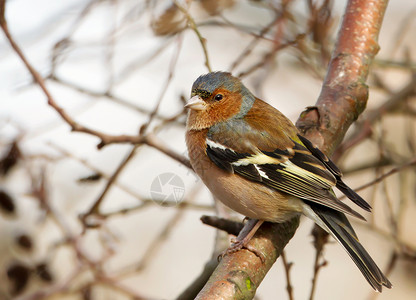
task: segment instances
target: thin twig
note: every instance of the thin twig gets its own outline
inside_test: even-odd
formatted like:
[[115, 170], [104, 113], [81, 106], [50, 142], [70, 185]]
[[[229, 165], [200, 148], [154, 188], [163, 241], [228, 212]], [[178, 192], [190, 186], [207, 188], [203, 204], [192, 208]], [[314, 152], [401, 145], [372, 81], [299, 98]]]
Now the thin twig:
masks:
[[314, 238], [314, 247], [316, 251], [315, 253], [314, 268], [314, 272], [312, 280], [312, 284], [309, 299], [312, 300], [314, 299], [317, 282], [319, 271], [320, 271], [322, 267], [326, 266], [327, 263], [324, 259], [323, 262], [320, 262], [323, 252], [325, 246], [328, 242], [328, 237], [329, 237], [328, 233], [321, 228], [315, 224], [313, 227], [312, 231], [312, 235]]
[[93, 215], [98, 216], [100, 215], [99, 209], [102, 202], [105, 196], [122, 171], [127, 165], [130, 160], [134, 157], [139, 146], [134, 146], [130, 151], [126, 157], [119, 165], [113, 174], [109, 179], [106, 184], [103, 191], [88, 211], [80, 216], [80, 220], [84, 223], [84, 231], [90, 227], [94, 227], [97, 225], [88, 223], [88, 218]]
[[381, 118], [387, 113], [392, 111], [395, 109], [410, 97], [416, 93], [416, 74], [412, 74], [410, 81], [397, 92], [392, 95], [381, 105], [377, 108], [372, 110], [367, 111], [365, 115], [365, 119], [362, 123], [362, 125], [357, 127], [352, 135], [347, 139], [342, 142], [337, 149], [332, 158], [334, 161], [338, 161], [343, 154], [349, 149], [357, 145], [363, 141], [373, 133], [371, 125], [372, 125]]
[[189, 13], [187, 9], [182, 6], [176, 1], [174, 1], [175, 4], [182, 13], [186, 16], [188, 23], [189, 27], [194, 31], [198, 38], [202, 47], [205, 59], [205, 65], [207, 68], [210, 73], [212, 70], [210, 63], [210, 62], [206, 45], [206, 40], [202, 35], [199, 30], [193, 18]]
[[157, 114], [161, 103], [174, 75], [174, 73], [175, 67], [179, 57], [180, 52], [182, 45], [182, 40], [183, 40], [181, 35], [179, 35], [178, 40], [178, 44], [176, 50], [173, 55], [170, 63], [168, 76], [167, 77], [166, 81], [156, 102], [155, 108], [153, 110], [149, 115], [149, 117], [146, 123], [142, 125], [140, 129], [140, 133], [143, 134], [149, 126], [153, 119]]
[[282, 261], [285, 271], [286, 281], [287, 283], [286, 288], [288, 295], [289, 300], [294, 300], [293, 289], [292, 282], [291, 284], [290, 272], [291, 268], [293, 265], [293, 263], [287, 261], [286, 254], [285, 250], [284, 252], [283, 250], [281, 254]]
[[[415, 157], [408, 162], [399, 166], [392, 168], [389, 172], [385, 173], [371, 181], [363, 185], [362, 185], [355, 189], [354, 190], [358, 192], [382, 181], [388, 177], [397, 173], [398, 172], [399, 172], [406, 168], [416, 165], [416, 157]], [[342, 199], [346, 196], [341, 196], [340, 199]]]

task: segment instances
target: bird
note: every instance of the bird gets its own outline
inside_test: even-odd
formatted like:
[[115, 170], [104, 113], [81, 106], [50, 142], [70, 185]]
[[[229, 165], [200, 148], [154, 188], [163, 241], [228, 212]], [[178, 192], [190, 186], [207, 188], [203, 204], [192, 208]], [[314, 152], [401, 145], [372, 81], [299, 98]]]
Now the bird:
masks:
[[246, 246], [248, 242], [263, 222], [282, 223], [302, 214], [311, 219], [339, 242], [347, 252], [374, 290], [381, 292], [383, 286], [391, 289], [392, 285], [361, 244], [346, 215], [365, 220], [363, 216], [335, 196], [334, 188], [338, 189], [354, 203], [366, 211], [371, 211], [371, 206], [360, 196], [343, 182], [341, 170], [320, 150], [299, 132], [295, 125], [277, 109], [255, 96], [245, 86], [240, 79], [227, 72], [215, 71], [198, 77], [193, 84], [190, 99], [184, 106], [188, 109], [185, 138], [191, 165], [194, 170], [215, 197], [235, 211], [254, 221], [250, 232], [238, 240], [229, 248], [231, 252], [237, 251]]

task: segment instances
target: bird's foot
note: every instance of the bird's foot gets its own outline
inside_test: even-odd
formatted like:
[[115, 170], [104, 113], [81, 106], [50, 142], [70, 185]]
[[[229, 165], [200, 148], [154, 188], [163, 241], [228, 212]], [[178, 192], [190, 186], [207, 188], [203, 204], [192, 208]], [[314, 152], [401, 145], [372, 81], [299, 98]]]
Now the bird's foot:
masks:
[[242, 236], [239, 235], [238, 237], [234, 238], [232, 238], [231, 242], [231, 246], [224, 251], [218, 256], [218, 260], [220, 261], [224, 256], [232, 254], [244, 248], [253, 253], [258, 257], [260, 258], [263, 263], [265, 262], [265, 258], [263, 253], [262, 253], [257, 249], [249, 244], [250, 241], [254, 233], [263, 222], [259, 222], [261, 223], [256, 226], [255, 231], [250, 234], [246, 234]]

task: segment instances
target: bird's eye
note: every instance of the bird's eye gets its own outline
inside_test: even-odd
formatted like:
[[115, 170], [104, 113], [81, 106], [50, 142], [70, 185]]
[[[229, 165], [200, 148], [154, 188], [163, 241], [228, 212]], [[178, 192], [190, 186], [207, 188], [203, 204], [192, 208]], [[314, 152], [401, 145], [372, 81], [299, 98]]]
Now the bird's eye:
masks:
[[214, 99], [218, 101], [223, 99], [223, 95], [221, 94], [216, 94], [214, 98]]

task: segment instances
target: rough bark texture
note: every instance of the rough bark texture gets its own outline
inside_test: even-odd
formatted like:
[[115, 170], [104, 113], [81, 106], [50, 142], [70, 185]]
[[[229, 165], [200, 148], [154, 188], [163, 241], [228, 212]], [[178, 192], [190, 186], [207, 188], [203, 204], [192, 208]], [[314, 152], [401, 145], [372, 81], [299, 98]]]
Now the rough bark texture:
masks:
[[379, 48], [377, 40], [388, 0], [352, 0], [348, 3], [342, 24], [323, 85], [321, 93], [315, 106], [309, 108], [302, 113], [296, 125], [304, 134], [327, 154], [331, 155], [344, 136], [349, 127], [365, 109], [368, 97], [368, 88], [365, 83], [369, 71], [369, 67]]
[[203, 289], [196, 298], [197, 300], [208, 299], [250, 299], [254, 297], [255, 293], [261, 282], [288, 242], [293, 236], [299, 224], [299, 218], [295, 218], [288, 222], [281, 224], [264, 223], [257, 233], [250, 242], [250, 246], [255, 249], [259, 256], [248, 250], [244, 249], [237, 252], [231, 255], [224, 256], [219, 265], [216, 269]]

